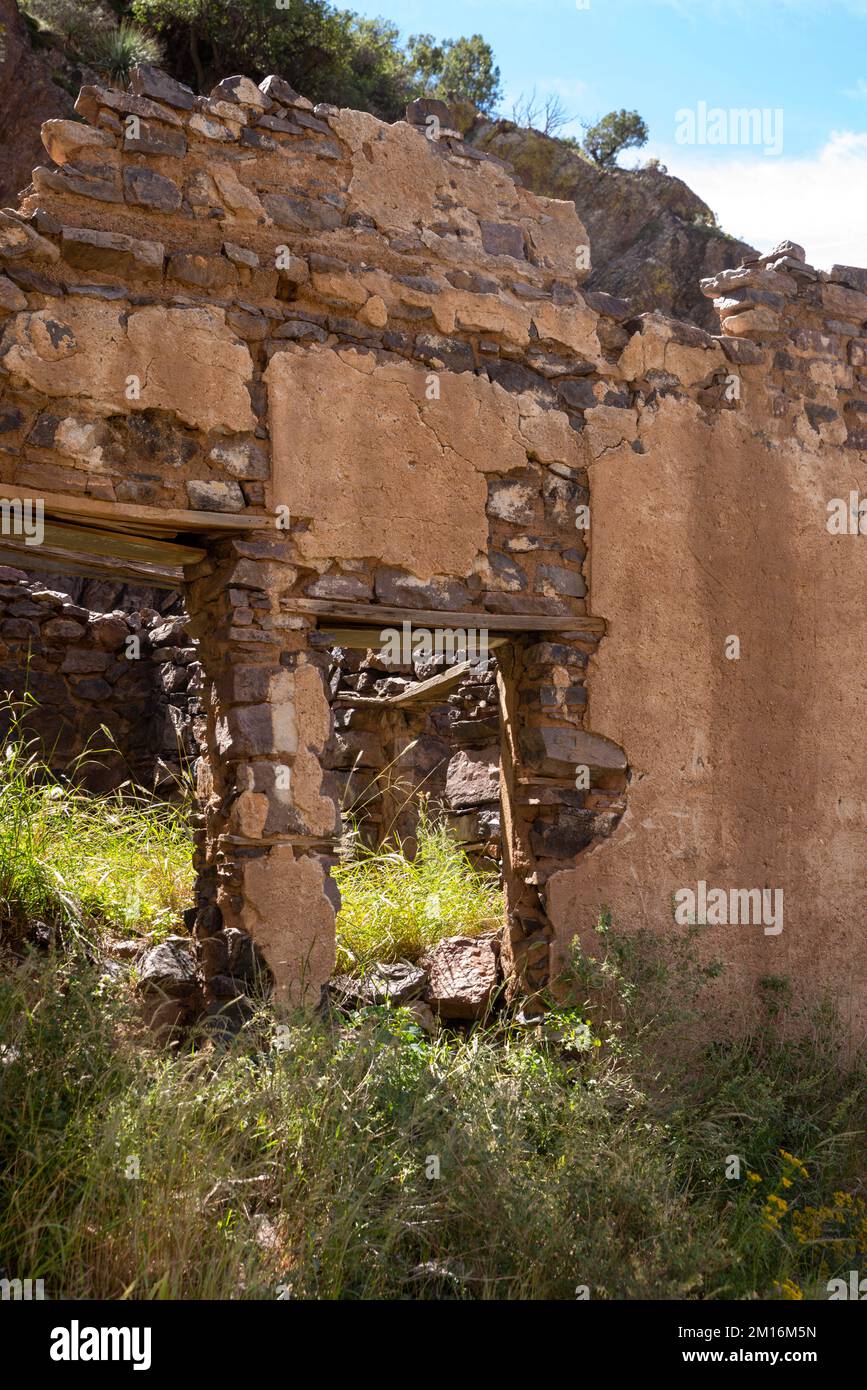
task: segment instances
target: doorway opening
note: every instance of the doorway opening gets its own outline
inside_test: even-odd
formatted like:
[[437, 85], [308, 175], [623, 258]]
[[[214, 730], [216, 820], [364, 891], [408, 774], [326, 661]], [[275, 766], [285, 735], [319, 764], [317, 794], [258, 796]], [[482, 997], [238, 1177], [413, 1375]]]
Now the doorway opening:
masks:
[[497, 684], [497, 651], [508, 639], [486, 632], [480, 647], [459, 643], [431, 651], [413, 632], [410, 644], [398, 651], [379, 628], [322, 629], [317, 640], [329, 650], [329, 689], [334, 729], [322, 762], [342, 814], [342, 837], [333, 871], [344, 899], [338, 924], [338, 969], [363, 964], [358, 955], [411, 956], [445, 938], [499, 932], [503, 922], [503, 857], [501, 837], [500, 711]]

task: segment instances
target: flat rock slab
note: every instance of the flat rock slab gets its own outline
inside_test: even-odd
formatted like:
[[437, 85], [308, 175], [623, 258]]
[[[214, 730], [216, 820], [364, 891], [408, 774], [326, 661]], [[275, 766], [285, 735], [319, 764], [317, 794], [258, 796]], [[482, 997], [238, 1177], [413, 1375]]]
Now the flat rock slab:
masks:
[[333, 977], [328, 989], [335, 1002], [344, 1007], [391, 1004], [396, 1006], [421, 997], [426, 981], [425, 971], [419, 967], [406, 962], [387, 964], [378, 963], [360, 977], [345, 975]]
[[141, 963], [138, 981], [139, 992], [146, 995], [164, 995], [174, 999], [183, 998], [194, 992], [197, 986], [197, 968], [194, 956], [183, 941], [171, 939], [149, 950]]
[[459, 750], [451, 759], [448, 766], [446, 785], [446, 796], [452, 808], [459, 810], [499, 801], [500, 787], [498, 748], [487, 748], [480, 750]]

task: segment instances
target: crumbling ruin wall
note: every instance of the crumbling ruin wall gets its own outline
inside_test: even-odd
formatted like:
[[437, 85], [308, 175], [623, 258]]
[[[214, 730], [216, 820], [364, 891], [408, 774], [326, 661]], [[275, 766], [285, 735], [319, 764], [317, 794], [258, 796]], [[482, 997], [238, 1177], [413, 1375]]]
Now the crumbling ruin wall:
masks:
[[500, 730], [494, 655], [465, 672], [461, 663], [449, 663], [446, 655], [397, 662], [382, 652], [333, 649], [329, 675], [334, 729], [322, 761], [337, 781], [345, 821], [370, 847], [398, 839], [408, 854], [416, 852], [419, 814], [425, 805], [430, 815], [447, 826], [451, 834], [481, 869], [498, 870], [500, 826]]
[[[622, 925], [669, 933], [684, 890], [707, 895], [705, 949], [726, 964], [724, 996], [733, 1022], [752, 1015], [762, 979], [787, 980], [801, 998], [831, 998], [855, 1041], [863, 1040], [867, 1015], [864, 855], [867, 752], [859, 728], [867, 666], [864, 603], [867, 455], [867, 270], [842, 267], [819, 273], [804, 262], [802, 249], [785, 246], [778, 253], [704, 283], [721, 313], [732, 398], [712, 421], [686, 393], [651, 387], [664, 363], [654, 335], [635, 336], [624, 354], [645, 404], [619, 437], [588, 432], [593, 537], [591, 583], [594, 608], [610, 619], [606, 637], [589, 665], [589, 719], [593, 728], [627, 748], [632, 772], [626, 813], [614, 837], [549, 882], [549, 903], [561, 960], [576, 929], [587, 943], [603, 906]], [[770, 912], [733, 913], [732, 893], [765, 889]]]
[[[721, 865], [736, 885], [751, 889], [763, 844], [767, 879], [782, 817], [805, 903], [800, 950], [813, 952], [835, 922], [860, 923], [852, 844], [833, 816], [855, 816], [857, 716], [840, 708], [838, 666], [818, 663], [811, 613], [828, 609], [819, 655], [839, 640], [857, 652], [854, 541], [844, 583], [796, 508], [796, 489], [814, 497], [863, 464], [862, 290], [847, 272], [815, 279], [796, 250], [772, 271], [756, 266], [724, 280], [726, 323], [718, 336], [580, 289], [589, 269], [587, 238], [572, 205], [530, 196], [501, 162], [462, 145], [441, 106], [417, 105], [396, 125], [306, 102], [278, 79], [229, 78], [204, 99], [150, 69], [136, 71], [130, 93], [85, 88], [77, 104], [83, 123], [47, 122], [43, 140], [57, 167], [40, 168], [19, 212], [0, 215], [3, 401], [0, 477], [7, 499], [45, 501], [47, 546], [93, 546], [83, 529], [122, 537], [121, 555], [160, 557], [180, 571], [203, 666], [208, 761], [201, 763], [197, 919], [213, 1008], [232, 990], [226, 932], [248, 931], [269, 961], [280, 1000], [314, 1000], [333, 966], [335, 894], [329, 875], [340, 825], [336, 736], [332, 699], [334, 627], [470, 629], [506, 640], [496, 651], [506, 916], [502, 954], [514, 992], [538, 992], [571, 939], [606, 902], [624, 925], [671, 923], [670, 888], [686, 866]], [[755, 796], [754, 773], [776, 728], [774, 655], [801, 645], [801, 662], [785, 661], [784, 721], [797, 731], [798, 763], [772, 755], [768, 798]], [[820, 823], [796, 786], [805, 767], [841, 785], [839, 808]], [[754, 666], [716, 665], [721, 617], [728, 636], [741, 622]], [[726, 954], [746, 980], [765, 967], [741, 934], [725, 938]], [[850, 989], [853, 972], [841, 947], [819, 979]], [[806, 865], [820, 866], [819, 895], [807, 893]], [[653, 827], [683, 823], [686, 843]], [[744, 688], [721, 684], [737, 668]]]

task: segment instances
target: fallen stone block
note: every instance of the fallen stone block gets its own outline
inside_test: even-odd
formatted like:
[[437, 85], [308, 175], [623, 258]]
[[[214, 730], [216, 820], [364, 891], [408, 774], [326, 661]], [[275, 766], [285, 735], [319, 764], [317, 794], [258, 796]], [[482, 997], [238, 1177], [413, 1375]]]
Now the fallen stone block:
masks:
[[495, 934], [487, 934], [479, 937], [458, 936], [442, 940], [422, 957], [420, 964], [429, 976], [424, 998], [435, 1014], [445, 1020], [477, 1020], [483, 1018], [492, 1006], [498, 982], [499, 943]]

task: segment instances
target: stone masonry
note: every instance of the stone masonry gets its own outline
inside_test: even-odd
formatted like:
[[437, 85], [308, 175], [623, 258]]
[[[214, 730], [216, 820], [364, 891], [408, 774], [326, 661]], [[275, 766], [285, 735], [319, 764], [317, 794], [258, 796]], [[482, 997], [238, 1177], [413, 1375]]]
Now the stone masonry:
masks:
[[[204, 673], [195, 927], [210, 980], [224, 979], [227, 932], [248, 932], [268, 962], [280, 1002], [315, 1002], [333, 967], [336, 893], [329, 875], [340, 827], [333, 631], [462, 628], [495, 637], [506, 914], [502, 952], [512, 995], [537, 992], [605, 905], [624, 926], [671, 927], [673, 890], [718, 873], [734, 887], [783, 881], [791, 910], [779, 955], [807, 990], [828, 986], [863, 1021], [864, 969], [853, 946], [866, 906], [858, 876], [863, 770], [855, 696], [863, 670], [857, 540], [827, 532], [825, 502], [858, 486], [865, 461], [867, 271], [812, 271], [794, 243], [708, 284], [724, 322], [718, 335], [580, 288], [590, 269], [586, 234], [572, 204], [530, 195], [501, 161], [462, 144], [440, 104], [417, 103], [398, 124], [307, 102], [280, 79], [227, 78], [203, 99], [151, 68], [136, 69], [129, 91], [84, 87], [77, 104], [81, 122], [47, 121], [42, 136], [49, 156], [19, 208], [0, 213], [3, 555], [15, 548], [15, 504], [44, 506], [46, 548], [180, 574]], [[724, 927], [717, 936], [742, 993], [769, 971], [775, 941], [754, 927]], [[725, 651], [729, 635], [741, 639], [740, 662]]]
[[[71, 773], [93, 791], [108, 791], [130, 781], [170, 796], [176, 792], [183, 767], [195, 757], [199, 715], [196, 689], [200, 673], [196, 653], [187, 636], [183, 618], [165, 618], [155, 610], [98, 612], [81, 605], [61, 590], [35, 581], [23, 571], [0, 565], [0, 694], [21, 712], [27, 737], [37, 739], [39, 754], [56, 773]], [[0, 709], [0, 729], [6, 734], [12, 710]]]

